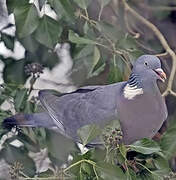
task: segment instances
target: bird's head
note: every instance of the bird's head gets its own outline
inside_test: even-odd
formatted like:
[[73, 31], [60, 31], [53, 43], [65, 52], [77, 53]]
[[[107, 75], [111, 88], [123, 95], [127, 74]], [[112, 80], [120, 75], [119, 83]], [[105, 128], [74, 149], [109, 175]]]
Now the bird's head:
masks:
[[153, 55], [144, 55], [140, 56], [134, 64], [133, 68], [133, 72], [134, 72], [144, 77], [146, 76], [147, 78], [151, 78], [151, 80], [162, 80], [160, 81], [165, 82], [166, 78], [166, 74], [165, 73], [162, 69], [161, 67], [161, 63], [159, 58]]

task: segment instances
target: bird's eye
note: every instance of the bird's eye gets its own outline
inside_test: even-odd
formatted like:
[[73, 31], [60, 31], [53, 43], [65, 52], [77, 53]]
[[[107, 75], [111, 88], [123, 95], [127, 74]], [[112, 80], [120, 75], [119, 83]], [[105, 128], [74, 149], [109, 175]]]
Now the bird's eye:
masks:
[[147, 66], [148, 66], [148, 63], [147, 62], [143, 63]]

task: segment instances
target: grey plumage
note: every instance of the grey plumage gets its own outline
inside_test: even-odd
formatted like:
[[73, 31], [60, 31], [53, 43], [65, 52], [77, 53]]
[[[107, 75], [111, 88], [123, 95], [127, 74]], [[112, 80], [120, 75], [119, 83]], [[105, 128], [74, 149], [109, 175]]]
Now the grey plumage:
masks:
[[[97, 124], [101, 126], [105, 125], [109, 121], [119, 119], [122, 127], [123, 135], [124, 133], [123, 141], [127, 144], [134, 142], [136, 140], [146, 137], [152, 138], [159, 129], [164, 121], [167, 117], [167, 111], [165, 102], [158, 88], [157, 83], [157, 79], [164, 81], [165, 75], [161, 68], [160, 60], [156, 57], [151, 55], [144, 55], [139, 58], [134, 65], [129, 81], [102, 86], [89, 86], [81, 88], [74, 92], [62, 95], [59, 97], [46, 90], [39, 91], [39, 98], [43, 106], [47, 111], [39, 114], [25, 115], [23, 124], [18, 121], [17, 125], [30, 126], [41, 126], [56, 130], [65, 136], [73, 138], [76, 141], [78, 141], [77, 130], [81, 127], [88, 124]], [[4, 120], [4, 124], [10, 124], [9, 118]], [[18, 115], [15, 117], [11, 117], [11, 119], [19, 120]]]

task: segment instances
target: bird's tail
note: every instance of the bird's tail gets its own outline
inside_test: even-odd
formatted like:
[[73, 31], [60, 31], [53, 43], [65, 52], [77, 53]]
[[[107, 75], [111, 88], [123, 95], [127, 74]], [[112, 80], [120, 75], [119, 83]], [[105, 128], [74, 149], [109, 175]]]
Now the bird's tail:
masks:
[[14, 126], [21, 127], [44, 127], [50, 129], [52, 129], [55, 125], [53, 121], [49, 115], [45, 112], [41, 113], [27, 114], [18, 114], [7, 118], [3, 120], [2, 124], [3, 128], [8, 129], [10, 129], [14, 127]]

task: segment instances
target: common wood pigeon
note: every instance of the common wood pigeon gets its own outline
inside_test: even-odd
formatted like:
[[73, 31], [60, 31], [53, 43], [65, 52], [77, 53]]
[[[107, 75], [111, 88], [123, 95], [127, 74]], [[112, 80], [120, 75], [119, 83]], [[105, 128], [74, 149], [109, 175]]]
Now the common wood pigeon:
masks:
[[15, 125], [19, 126], [38, 127], [43, 127], [51, 129], [55, 129], [64, 136], [71, 137], [73, 140], [78, 141], [77, 130], [83, 126], [89, 124], [96, 124], [101, 125], [111, 120], [120, 119], [121, 127], [123, 134], [123, 140], [126, 145], [142, 138], [152, 138], [157, 132], [167, 117], [167, 110], [164, 99], [160, 92], [157, 84], [157, 80], [165, 81], [166, 75], [162, 69], [160, 61], [156, 56], [150, 55], [144, 55], [139, 57], [135, 63], [128, 81], [115, 83], [114, 84], [98, 86], [88, 86], [80, 88], [73, 92], [64, 94], [59, 97], [46, 90], [41, 90], [39, 93], [39, 98], [46, 111], [41, 113], [27, 114], [20, 114], [7, 118], [3, 122], [3, 126], [8, 127]]

